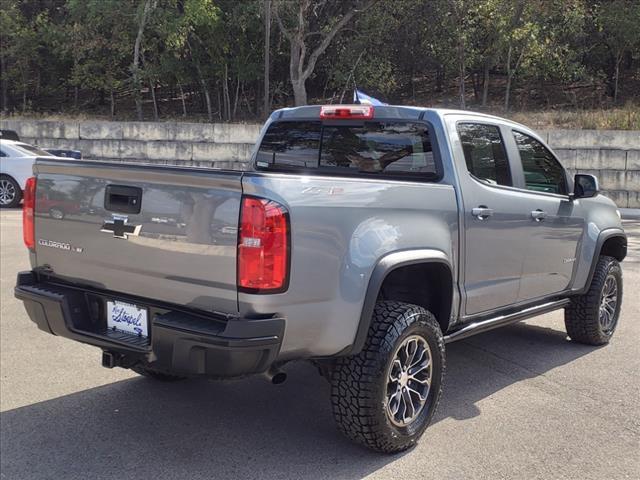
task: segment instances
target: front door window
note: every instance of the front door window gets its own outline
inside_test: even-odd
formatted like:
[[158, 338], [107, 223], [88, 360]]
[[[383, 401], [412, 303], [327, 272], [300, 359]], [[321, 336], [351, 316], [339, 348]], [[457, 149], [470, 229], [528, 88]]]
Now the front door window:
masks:
[[540, 192], [566, 195], [568, 192], [566, 179], [563, 167], [547, 148], [531, 136], [515, 131], [514, 130], [513, 135], [519, 151], [524, 173], [525, 185], [527, 189]]

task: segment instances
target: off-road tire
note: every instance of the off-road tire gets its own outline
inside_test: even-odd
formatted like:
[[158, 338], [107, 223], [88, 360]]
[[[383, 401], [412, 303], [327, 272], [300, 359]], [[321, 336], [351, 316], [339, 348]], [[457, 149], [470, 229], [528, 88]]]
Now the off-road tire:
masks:
[[17, 207], [20, 203], [22, 199], [23, 195], [22, 189], [21, 189], [19, 184], [11, 177], [7, 175], [0, 175], [0, 180], [7, 182], [13, 187], [15, 193], [14, 197], [10, 203], [2, 204], [0, 202], [0, 208], [12, 208]]
[[[350, 439], [375, 451], [386, 453], [400, 452], [413, 446], [421, 436], [429, 424], [436, 410], [441, 394], [445, 363], [445, 350], [442, 332], [434, 316], [422, 307], [397, 301], [383, 301], [377, 303], [363, 350], [356, 355], [337, 359], [331, 370], [331, 394], [333, 414], [339, 429]], [[432, 379], [426, 402], [415, 420], [404, 427], [398, 427], [391, 422], [386, 411], [388, 370], [396, 349], [408, 336], [418, 335], [426, 340], [431, 351], [432, 365]]]
[[173, 382], [183, 380], [187, 377], [165, 373], [139, 364], [138, 365], [132, 366], [131, 370], [140, 375], [156, 380], [166, 382]]
[[[608, 256], [600, 256], [598, 260], [590, 286], [586, 293], [572, 298], [570, 304], [565, 310], [565, 324], [567, 333], [572, 340], [581, 343], [591, 345], [602, 345], [608, 343], [614, 333], [619, 317], [622, 300], [623, 287], [621, 267], [615, 258]], [[617, 281], [617, 303], [614, 316], [615, 322], [610, 330], [606, 331], [602, 328], [599, 317], [599, 312], [601, 297], [606, 280], [609, 275], [613, 275]]]

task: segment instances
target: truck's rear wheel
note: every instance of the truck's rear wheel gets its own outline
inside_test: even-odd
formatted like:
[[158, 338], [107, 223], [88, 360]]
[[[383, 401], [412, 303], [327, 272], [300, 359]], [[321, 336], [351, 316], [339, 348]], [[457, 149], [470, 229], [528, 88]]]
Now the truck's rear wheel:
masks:
[[601, 256], [598, 260], [591, 284], [588, 291], [583, 295], [572, 298], [570, 305], [565, 310], [565, 325], [569, 337], [576, 342], [592, 345], [602, 345], [608, 343], [616, 328], [621, 308], [623, 283], [620, 265], [615, 258], [607, 256]]
[[390, 453], [402, 451], [415, 444], [429, 424], [434, 414], [440, 397], [445, 364], [445, 354], [443, 337], [438, 323], [433, 315], [422, 307], [396, 301], [383, 301], [376, 305], [365, 346], [359, 354], [337, 360], [333, 368], [331, 377], [333, 414], [341, 431], [352, 440], [376, 451]]

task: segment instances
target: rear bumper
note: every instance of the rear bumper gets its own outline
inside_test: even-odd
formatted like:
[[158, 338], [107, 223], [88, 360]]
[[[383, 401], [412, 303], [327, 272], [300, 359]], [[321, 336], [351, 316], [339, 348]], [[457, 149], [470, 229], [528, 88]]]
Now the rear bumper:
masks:
[[[23, 302], [30, 318], [42, 331], [99, 347], [116, 359], [115, 365], [127, 367], [142, 363], [163, 372], [187, 375], [202, 375], [214, 377], [230, 377], [265, 372], [278, 356], [286, 322], [281, 318], [269, 318], [251, 319], [205, 314], [161, 304], [153, 300], [133, 298], [109, 292], [77, 287], [39, 278], [35, 272], [20, 272], [18, 277], [14, 295]], [[119, 299], [149, 308], [149, 338], [108, 331], [103, 306], [107, 299]]]

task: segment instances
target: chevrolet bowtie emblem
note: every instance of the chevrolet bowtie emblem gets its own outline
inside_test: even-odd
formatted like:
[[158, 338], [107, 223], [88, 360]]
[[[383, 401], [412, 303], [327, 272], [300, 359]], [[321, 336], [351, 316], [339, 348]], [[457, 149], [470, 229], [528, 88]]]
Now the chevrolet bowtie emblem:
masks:
[[127, 239], [129, 235], [138, 236], [141, 229], [141, 225], [128, 225], [128, 217], [113, 215], [112, 220], [107, 220], [102, 224], [101, 232], [112, 233], [115, 238]]

